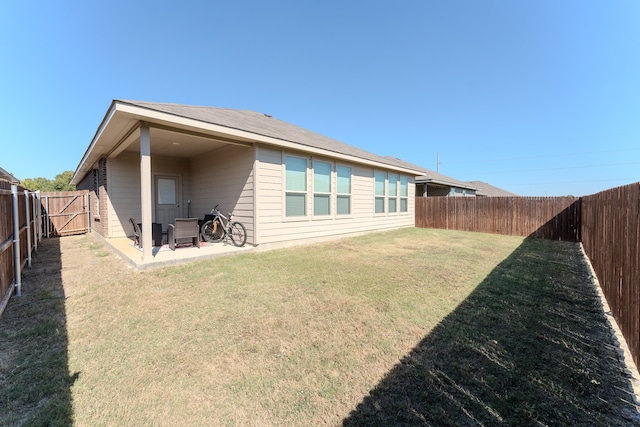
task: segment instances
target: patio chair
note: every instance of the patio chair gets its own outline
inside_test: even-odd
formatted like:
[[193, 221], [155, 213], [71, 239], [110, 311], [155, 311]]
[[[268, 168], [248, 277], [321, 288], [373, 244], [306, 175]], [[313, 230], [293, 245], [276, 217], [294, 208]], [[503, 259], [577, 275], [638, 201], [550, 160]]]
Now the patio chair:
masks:
[[[162, 246], [162, 225], [158, 223], [152, 223], [152, 246]], [[136, 222], [134, 218], [131, 217], [129, 220], [133, 226], [135, 241], [134, 243], [140, 248], [142, 248], [142, 241], [141, 237], [142, 233], [142, 224]]]
[[131, 223], [133, 227], [135, 240], [134, 244], [141, 248], [141, 231], [137, 223], [134, 218], [130, 218], [129, 220]]
[[198, 218], [175, 218], [175, 224], [169, 224], [167, 232], [168, 243], [172, 251], [175, 250], [176, 245], [188, 242], [199, 248], [200, 246], [198, 220]]

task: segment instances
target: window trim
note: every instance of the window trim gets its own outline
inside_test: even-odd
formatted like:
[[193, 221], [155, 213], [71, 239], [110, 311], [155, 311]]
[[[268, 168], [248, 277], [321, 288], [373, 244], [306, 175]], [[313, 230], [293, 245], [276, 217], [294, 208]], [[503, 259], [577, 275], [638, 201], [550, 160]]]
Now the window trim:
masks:
[[[285, 222], [290, 221], [304, 221], [308, 220], [310, 216], [309, 203], [309, 188], [310, 184], [309, 175], [309, 164], [310, 160], [309, 157], [286, 153], [283, 153], [282, 169], [283, 171], [283, 210], [282, 214]], [[305, 191], [291, 190], [287, 189], [287, 157], [303, 160], [306, 162], [305, 177]], [[304, 215], [299, 215], [291, 216], [287, 215], [287, 197], [289, 194], [294, 195], [296, 194], [305, 196], [304, 207], [305, 212]]]
[[[311, 174], [313, 182], [311, 187], [313, 196], [312, 203], [312, 208], [310, 211], [312, 219], [329, 219], [334, 216], [333, 201], [335, 193], [333, 181], [334, 169], [334, 162], [316, 158], [312, 158], [311, 161]], [[323, 163], [329, 166], [329, 192], [319, 192], [315, 190], [316, 178], [316, 163]], [[316, 195], [323, 196], [328, 196], [329, 204], [329, 212], [326, 214], [315, 214], [316, 205], [315, 200]]]
[[[391, 215], [395, 215], [399, 214], [399, 188], [400, 174], [395, 172], [387, 172], [388, 190], [388, 199], [387, 203], [388, 207], [388, 213]], [[392, 196], [391, 193], [392, 185], [391, 176], [395, 176], [395, 195]], [[391, 212], [391, 206], [393, 200], [395, 206], [395, 210]]]
[[[335, 205], [336, 203], [335, 214], [336, 218], [348, 218], [352, 217], [353, 213], [353, 167], [349, 165], [337, 163], [336, 161], [335, 166], [336, 183], [335, 190]], [[339, 193], [338, 176], [338, 168], [349, 168], [349, 193]], [[349, 212], [345, 214], [338, 213], [338, 197], [347, 197], [349, 205]]]
[[[374, 169], [373, 177], [374, 187], [374, 199], [373, 212], [374, 216], [386, 216], [388, 213], [387, 202], [388, 192], [387, 187], [387, 183], [388, 175], [386, 170], [378, 170]], [[383, 177], [383, 192], [381, 195], [377, 193], [377, 182], [378, 184], [377, 175], [382, 173]], [[382, 199], [383, 205], [383, 212], [376, 212], [376, 204], [378, 199]]]
[[[398, 214], [403, 215], [408, 215], [409, 211], [409, 177], [405, 175], [400, 175], [399, 178], [400, 187], [399, 188], [399, 202], [400, 202]], [[403, 178], [406, 182], [406, 195], [403, 195], [402, 186]], [[402, 211], [402, 202], [405, 201], [406, 206], [406, 210]]]

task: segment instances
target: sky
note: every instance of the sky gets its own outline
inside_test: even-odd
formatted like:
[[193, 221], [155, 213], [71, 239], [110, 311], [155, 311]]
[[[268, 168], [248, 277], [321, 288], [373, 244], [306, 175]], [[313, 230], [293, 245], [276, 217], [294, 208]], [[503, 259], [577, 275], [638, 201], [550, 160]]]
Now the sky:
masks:
[[587, 195], [640, 180], [640, 2], [636, 0], [507, 0], [293, 1], [160, 1], [114, 0], [98, 2], [4, 0], [0, 13], [0, 166], [20, 179], [42, 177], [52, 179], [64, 170], [75, 170], [113, 99], [151, 101], [254, 110], [380, 155], [390, 155], [463, 181], [481, 180], [523, 196]]

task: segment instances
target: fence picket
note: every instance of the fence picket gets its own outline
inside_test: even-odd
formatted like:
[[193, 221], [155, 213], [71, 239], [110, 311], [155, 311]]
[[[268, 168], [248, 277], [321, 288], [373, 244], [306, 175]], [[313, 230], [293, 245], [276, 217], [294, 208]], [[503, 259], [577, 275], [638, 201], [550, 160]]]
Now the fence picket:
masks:
[[640, 219], [640, 182], [611, 189], [583, 198], [581, 237], [585, 251], [593, 266], [612, 313], [624, 336], [637, 367], [640, 362]]

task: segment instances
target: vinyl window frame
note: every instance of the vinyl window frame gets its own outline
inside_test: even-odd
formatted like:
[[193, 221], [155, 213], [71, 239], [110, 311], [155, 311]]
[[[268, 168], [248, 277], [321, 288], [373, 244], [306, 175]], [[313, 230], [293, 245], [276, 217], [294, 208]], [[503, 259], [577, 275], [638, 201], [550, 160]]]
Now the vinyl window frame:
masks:
[[[345, 165], [336, 163], [335, 171], [336, 177], [335, 200], [336, 198], [336, 209], [335, 211], [336, 217], [347, 217], [352, 215], [352, 204], [353, 196], [352, 198], [353, 188], [353, 170], [352, 166]], [[340, 170], [344, 170], [348, 169], [348, 192], [341, 191], [341, 177]], [[340, 200], [347, 200], [347, 204], [348, 210], [346, 213], [342, 213], [340, 207], [341, 205]], [[347, 178], [344, 175], [343, 178]]]
[[[310, 158], [291, 154], [283, 154], [284, 186], [283, 215], [286, 220], [295, 220], [308, 219], [309, 215], [309, 161]], [[297, 207], [292, 201], [302, 196], [302, 202], [303, 214], [295, 214], [289, 211], [290, 207], [293, 209]], [[296, 176], [296, 171], [299, 175], [303, 161], [304, 163], [304, 179], [301, 185], [295, 179], [299, 181], [300, 175]], [[291, 169], [289, 169], [289, 160], [292, 160]]]
[[[314, 158], [312, 161], [311, 175], [313, 178], [313, 192], [312, 207], [313, 217], [319, 219], [325, 219], [333, 217], [333, 200], [335, 192], [333, 183], [334, 167], [334, 162]], [[321, 198], [326, 199], [328, 206], [327, 205], [328, 210], [326, 213], [322, 212], [318, 213], [317, 209], [319, 205], [316, 201]], [[327, 188], [319, 188], [320, 184], [320, 178], [325, 176], [328, 178], [328, 191], [323, 191]], [[318, 173], [319, 165], [323, 165], [322, 167], [328, 166], [328, 176]]]
[[[374, 175], [373, 179], [374, 183], [374, 215], [378, 216], [382, 216], [387, 214], [387, 172], [382, 170], [374, 170]], [[379, 203], [381, 203], [381, 210], [379, 210]], [[382, 180], [380, 183], [380, 179]]]
[[400, 182], [399, 195], [399, 214], [408, 214], [408, 209], [409, 187], [409, 178], [404, 175], [400, 175], [399, 184]]

